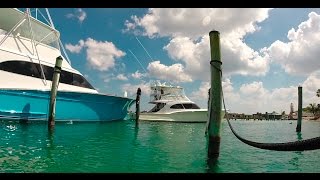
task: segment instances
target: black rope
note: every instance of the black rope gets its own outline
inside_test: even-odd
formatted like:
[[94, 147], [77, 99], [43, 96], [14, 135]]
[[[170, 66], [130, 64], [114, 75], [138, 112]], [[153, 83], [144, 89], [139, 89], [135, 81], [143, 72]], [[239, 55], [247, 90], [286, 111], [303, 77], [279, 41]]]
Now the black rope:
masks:
[[[320, 149], [320, 137], [317, 137], [309, 139], [291, 142], [281, 143], [263, 143], [251, 141], [243, 138], [236, 133], [233, 128], [229, 120], [229, 117], [226, 109], [223, 92], [222, 86], [221, 85], [221, 90], [223, 103], [226, 117], [229, 126], [233, 134], [241, 141], [246, 144], [257, 148], [269, 150], [280, 151], [300, 151], [313, 150]], [[213, 62], [220, 62], [221, 65], [222, 63], [223, 62], [216, 60], [212, 60], [211, 59], [210, 64], [219, 71], [220, 71], [222, 78], [222, 72], [221, 68], [218, 67], [213, 64]]]
[[[226, 117], [227, 121], [232, 132], [239, 140], [246, 144], [257, 148], [269, 150], [282, 151], [298, 151], [313, 150], [320, 149], [320, 137], [313, 138], [304, 140], [291, 142], [281, 143], [261, 143], [247, 140], [238, 135], [234, 130], [229, 120], [229, 119], [225, 106], [224, 98], [223, 96], [223, 101]], [[223, 90], [222, 92], [222, 97], [223, 95]]]
[[221, 67], [222, 63], [222, 62], [218, 60], [211, 60], [210, 63], [213, 67], [219, 71], [220, 71], [222, 77], [222, 72], [221, 68], [216, 66], [214, 63], [219, 63]]

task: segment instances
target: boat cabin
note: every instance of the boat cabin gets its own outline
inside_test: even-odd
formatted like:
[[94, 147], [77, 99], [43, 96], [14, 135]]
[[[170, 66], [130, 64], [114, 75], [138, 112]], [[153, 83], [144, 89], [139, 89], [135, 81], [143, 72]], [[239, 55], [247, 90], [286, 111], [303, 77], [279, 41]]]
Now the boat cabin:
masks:
[[[200, 107], [194, 103], [190, 102], [181, 103], [177, 102], [173, 102], [169, 103], [156, 103], [154, 107], [149, 111], [150, 113], [155, 112], [157, 112], [161, 110], [162, 109], [166, 109], [166, 111], [171, 110], [171, 111], [173, 110], [177, 110], [194, 109], [200, 109]], [[165, 107], [167, 108], [164, 108]]]

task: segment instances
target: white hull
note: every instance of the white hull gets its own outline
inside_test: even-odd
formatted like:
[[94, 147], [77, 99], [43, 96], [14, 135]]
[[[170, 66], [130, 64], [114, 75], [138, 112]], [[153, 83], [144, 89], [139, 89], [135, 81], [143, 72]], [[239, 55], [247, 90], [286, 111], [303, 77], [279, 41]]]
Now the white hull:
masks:
[[[179, 86], [173, 86], [164, 84], [166, 83], [161, 84], [160, 82], [156, 82], [150, 86], [151, 90], [150, 99], [149, 103], [154, 104], [153, 108], [147, 112], [142, 112], [139, 116], [139, 120], [144, 121], [172, 122], [200, 123], [204, 123], [208, 122], [209, 118], [208, 111], [207, 109], [202, 109], [187, 97], [184, 92], [183, 88]], [[133, 111], [127, 115], [127, 119], [131, 119], [136, 120], [136, 115]], [[222, 109], [221, 114], [221, 118], [225, 117], [224, 116], [225, 113]]]
[[[18, 60], [22, 62], [32, 62], [37, 63], [40, 61], [35, 57], [28, 52], [32, 51], [31, 41], [27, 39], [22, 37], [18, 38], [9, 36], [4, 43], [0, 47], [0, 63], [4, 61]], [[30, 76], [26, 76], [19, 74], [4, 71], [0, 70], [0, 89], [22, 89], [39, 90], [46, 91], [51, 90], [51, 81], [41, 78], [35, 78]], [[59, 50], [46, 45], [41, 43], [37, 46], [41, 64], [44, 65], [54, 67], [55, 62], [56, 58], [61, 54]], [[60, 91], [68, 91], [90, 93], [98, 93], [95, 89], [83, 88], [78, 86], [74, 86], [62, 83], [60, 83], [58, 89]], [[81, 74], [80, 72], [74, 69], [64, 60], [62, 64], [62, 69], [67, 70], [74, 73]], [[1, 40], [5, 35], [0, 35]], [[20, 51], [15, 51], [17, 49]]]
[[[196, 111], [184, 111], [169, 113], [163, 114], [165, 113], [140, 113], [139, 120], [144, 121], [157, 121], [162, 122], [160, 121], [167, 122], [183, 122], [198, 123], [206, 123], [208, 120], [208, 114], [207, 110], [200, 110]], [[221, 114], [222, 117], [224, 117], [224, 111], [222, 111]], [[131, 115], [134, 116], [131, 118], [135, 119], [135, 114]]]
[[0, 8], [0, 120], [21, 120], [25, 121], [34, 120], [47, 120], [49, 108], [50, 95], [55, 63], [57, 57], [61, 56], [63, 60], [61, 67], [58, 91], [56, 98], [55, 115], [55, 119], [59, 121], [67, 121], [71, 120], [78, 121], [104, 121], [123, 120], [127, 114], [128, 108], [132, 105], [133, 99], [122, 97], [98, 93], [79, 71], [73, 68], [66, 53], [65, 54], [65, 59], [61, 53], [60, 48], [65, 52], [64, 48], [62, 43], [59, 38], [59, 33], [54, 27], [48, 12], [50, 22], [49, 26], [31, 17], [29, 9], [24, 13], [16, 9]]

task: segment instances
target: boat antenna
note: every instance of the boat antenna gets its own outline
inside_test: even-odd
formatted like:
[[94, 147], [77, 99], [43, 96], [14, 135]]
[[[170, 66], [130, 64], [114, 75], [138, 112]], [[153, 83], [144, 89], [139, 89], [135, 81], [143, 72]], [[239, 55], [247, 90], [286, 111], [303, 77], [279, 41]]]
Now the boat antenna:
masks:
[[59, 43], [63, 51], [65, 56], [66, 56], [66, 58], [69, 64], [71, 65], [71, 62], [68, 56], [64, 47], [60, 38], [59, 39]]
[[150, 59], [149, 62], [152, 63], [154, 61], [150, 54], [146, 49], [139, 39], [135, 36], [136, 39], [140, 45], [144, 50], [146, 52]]
[[39, 13], [46, 22], [50, 25], [50, 23], [47, 19], [42, 13], [39, 9], [35, 12], [39, 12]]
[[151, 59], [152, 61], [153, 59], [149, 53], [140, 41], [137, 37], [135, 37], [136, 39], [144, 50], [150, 58], [150, 63], [151, 61], [152, 63]]
[[51, 27], [54, 29], [55, 29], [54, 25], [49, 12], [48, 8], [45, 8], [50, 22]]
[[[68, 63], [71, 65], [71, 62], [68, 56], [61, 40], [60, 37], [57, 37], [59, 42], [58, 43], [58, 47], [61, 47], [64, 54]], [[51, 27], [54, 29], [55, 29], [51, 16], [49, 12], [48, 8], [45, 8], [50, 22]]]
[[138, 58], [137, 58], [133, 52], [129, 49], [130, 52], [134, 57], [140, 65], [145, 72], [146, 73], [148, 74], [144, 67], [142, 65]]

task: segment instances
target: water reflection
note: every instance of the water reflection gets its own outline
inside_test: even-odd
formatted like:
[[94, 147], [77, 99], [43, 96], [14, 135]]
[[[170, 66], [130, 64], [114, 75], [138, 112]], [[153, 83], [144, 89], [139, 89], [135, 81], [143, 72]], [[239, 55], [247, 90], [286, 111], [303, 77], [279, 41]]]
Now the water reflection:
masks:
[[297, 140], [302, 140], [302, 133], [301, 132], [297, 132]]
[[47, 158], [51, 161], [53, 161], [52, 151], [53, 151], [55, 146], [54, 145], [54, 128], [49, 128], [48, 131], [47, 138], [46, 143], [47, 141], [46, 148], [47, 154]]
[[22, 111], [20, 122], [23, 123], [27, 123], [29, 119], [30, 113], [30, 103], [27, 103], [24, 107]]
[[300, 151], [296, 151], [295, 153], [294, 151], [293, 157], [290, 161], [289, 159], [289, 163], [292, 167], [293, 166], [290, 170], [292, 170], [296, 172], [297, 172], [301, 171], [300, 167], [301, 167], [300, 159], [303, 157], [303, 153]]
[[218, 165], [219, 161], [219, 159], [218, 161], [219, 156], [215, 157], [209, 157], [208, 151], [209, 145], [209, 140], [208, 135], [204, 138], [206, 138], [206, 145], [207, 155], [206, 162], [207, 166], [206, 171], [208, 173], [216, 173], [219, 167]]
[[[53, 131], [48, 131], [47, 123], [35, 123], [31, 121], [24, 124], [7, 121], [0, 124], [0, 172], [125, 172], [200, 172], [211, 173], [236, 172], [320, 172], [318, 163], [319, 151], [305, 152], [285, 152], [269, 151], [248, 147], [232, 135], [226, 121], [221, 131], [223, 139], [221, 143], [220, 155], [218, 159], [207, 159], [208, 142], [204, 136], [205, 124], [139, 122], [139, 127], [136, 127], [134, 121], [96, 123], [57, 123]], [[249, 132], [253, 135], [261, 137], [261, 142], [278, 140], [262, 135], [267, 128], [271, 129], [270, 134], [276, 135], [295, 141], [310, 137], [319, 136], [320, 123], [306, 122], [304, 127], [309, 129], [298, 134], [289, 126], [287, 121], [278, 121], [279, 129], [269, 127], [271, 123], [251, 122], [250, 126], [239, 126], [241, 132]], [[285, 129], [280, 133], [279, 128]]]
[[209, 173], [214, 173], [218, 172], [219, 166], [219, 162], [218, 158], [207, 158], [207, 167], [206, 171], [207, 170], [206, 172]]

